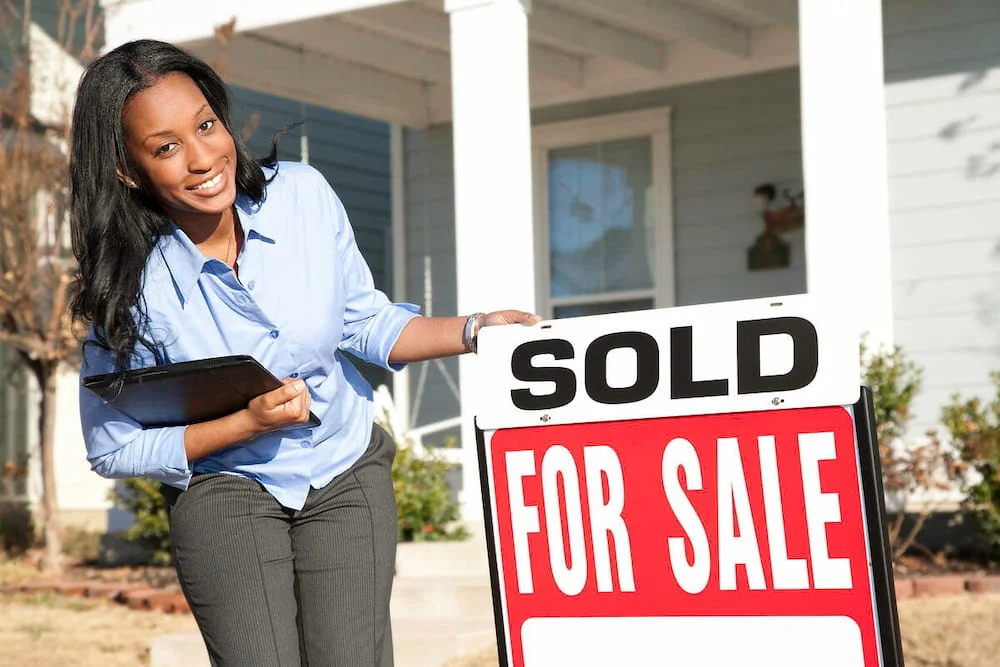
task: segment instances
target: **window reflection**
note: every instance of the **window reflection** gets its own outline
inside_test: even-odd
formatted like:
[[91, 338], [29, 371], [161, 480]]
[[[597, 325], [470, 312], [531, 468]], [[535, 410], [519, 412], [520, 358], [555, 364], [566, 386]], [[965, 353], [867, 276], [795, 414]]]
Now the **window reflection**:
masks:
[[649, 288], [653, 286], [652, 260], [653, 230], [647, 204], [651, 191], [651, 147], [649, 137], [554, 150], [549, 153], [550, 286], [552, 298], [580, 296]]

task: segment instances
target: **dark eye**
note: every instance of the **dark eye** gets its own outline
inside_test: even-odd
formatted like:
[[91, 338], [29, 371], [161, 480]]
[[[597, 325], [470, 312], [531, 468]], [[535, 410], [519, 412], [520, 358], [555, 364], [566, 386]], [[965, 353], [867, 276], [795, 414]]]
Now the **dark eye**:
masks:
[[199, 126], [199, 131], [206, 132], [212, 128], [216, 122], [213, 118], [205, 121]]
[[172, 148], [178, 144], [171, 142], [162, 145], [157, 148], [155, 152], [155, 156], [162, 156], [168, 153], [174, 149]]

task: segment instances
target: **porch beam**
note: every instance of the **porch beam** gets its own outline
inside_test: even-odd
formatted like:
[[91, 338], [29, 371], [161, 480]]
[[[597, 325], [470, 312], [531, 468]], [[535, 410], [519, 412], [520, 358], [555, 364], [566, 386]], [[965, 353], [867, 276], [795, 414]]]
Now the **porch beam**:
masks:
[[351, 113], [369, 116], [414, 127], [425, 127], [428, 123], [427, 97], [424, 85], [419, 81], [346, 62], [309, 51], [303, 52], [275, 41], [251, 34], [238, 34], [225, 45], [214, 39], [184, 45], [215, 67], [227, 82], [269, 94], [284, 96]]
[[315, 45], [323, 55], [370, 66], [380, 70], [419, 80], [440, 83], [450, 81], [450, 63], [448, 55], [440, 50], [425, 48], [390, 38], [373, 31], [352, 25], [335, 18], [274, 27], [261, 32], [293, 47], [298, 44], [305, 43]]
[[120, 0], [99, 0], [105, 11], [105, 50], [109, 50], [125, 42], [140, 38], [158, 39], [181, 45], [213, 37], [216, 28], [234, 22], [235, 31], [249, 31], [281, 24], [309, 20], [319, 17], [399, 2], [399, 0], [297, 0], [293, 2], [248, 2], [240, 0], [133, 0], [124, 3]]
[[[534, 238], [528, 48], [528, 0], [447, 0], [451, 30], [453, 135], [455, 206], [457, 307], [459, 315], [505, 308], [535, 309]], [[476, 520], [482, 516], [475, 434], [473, 420], [477, 385], [482, 382], [474, 355], [464, 355], [459, 360], [462, 421], [462, 490], [460, 497], [464, 518]]]
[[[406, 3], [345, 15], [341, 20], [407, 42], [414, 43], [426, 48], [448, 51], [450, 47], [449, 17], [418, 5], [442, 7], [442, 0], [436, 0], [434, 4], [422, 2], [418, 4]], [[530, 62], [540, 75], [576, 86], [583, 86], [584, 67], [582, 58], [538, 44], [531, 44], [530, 49]]]
[[[830, 298], [840, 308], [845, 322], [868, 334], [872, 346], [892, 344], [893, 335], [891, 255], [888, 195], [887, 143], [883, 64], [883, 36], [881, 3], [864, 0], [840, 0], [836, 2], [802, 2], [799, 11], [799, 33], [804, 182], [806, 209], [805, 242], [808, 291]], [[843, 48], [843, 35], [850, 35], [850, 49]]]
[[743, 58], [749, 58], [751, 54], [751, 34], [748, 28], [673, 2], [661, 1], [654, 4], [641, 0], [549, 0], [566, 9], [584, 10], [603, 21], [661, 40], [677, 40], [690, 39], [716, 50]]
[[798, 28], [798, 8], [799, 0], [714, 0], [715, 4], [746, 12], [757, 17], [787, 27]]
[[532, 40], [551, 46], [572, 51], [579, 50], [589, 54], [602, 55], [648, 70], [663, 71], [666, 62], [665, 45], [661, 42], [638, 33], [601, 23], [572, 12], [535, 3], [529, 21], [529, 32]]

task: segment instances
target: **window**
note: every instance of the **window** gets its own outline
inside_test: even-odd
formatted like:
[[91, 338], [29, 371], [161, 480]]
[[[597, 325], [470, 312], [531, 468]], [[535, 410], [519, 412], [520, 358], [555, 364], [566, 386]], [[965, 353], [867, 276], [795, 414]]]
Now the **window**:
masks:
[[673, 305], [672, 229], [669, 197], [668, 112], [663, 109], [536, 127], [534, 138], [536, 185], [536, 229], [539, 237], [538, 276], [540, 309], [548, 316], [557, 318], [627, 311]]

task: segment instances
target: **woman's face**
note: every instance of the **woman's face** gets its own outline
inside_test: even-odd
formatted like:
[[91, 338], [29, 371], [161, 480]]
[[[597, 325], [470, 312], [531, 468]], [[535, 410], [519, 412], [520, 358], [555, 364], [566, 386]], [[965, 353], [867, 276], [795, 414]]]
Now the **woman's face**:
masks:
[[235, 200], [236, 192], [235, 174], [236, 151], [233, 139], [192, 79], [183, 73], [172, 73], [162, 77], [151, 87], [135, 95], [128, 103], [123, 114], [123, 123], [129, 155], [138, 169], [142, 187], [156, 199], [179, 226], [188, 221], [195, 222], [203, 216], [217, 217], [230, 210]]

